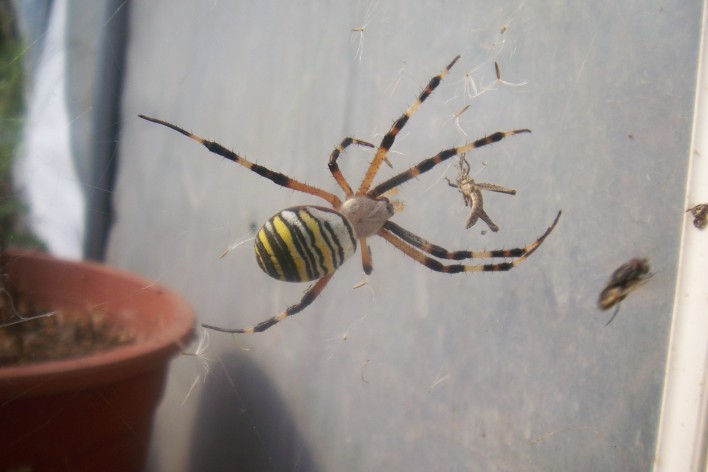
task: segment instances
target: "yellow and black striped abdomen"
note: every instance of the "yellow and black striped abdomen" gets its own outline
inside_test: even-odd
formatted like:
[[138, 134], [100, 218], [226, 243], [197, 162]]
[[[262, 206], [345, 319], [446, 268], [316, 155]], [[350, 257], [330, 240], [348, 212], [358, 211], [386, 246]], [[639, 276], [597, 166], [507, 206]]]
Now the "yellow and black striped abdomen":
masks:
[[257, 233], [255, 240], [255, 252], [258, 263], [262, 270], [272, 277], [282, 281], [299, 282], [316, 280], [333, 272], [356, 251], [356, 234], [351, 224], [344, 215], [332, 209], [316, 206], [299, 206], [282, 210], [268, 220]]

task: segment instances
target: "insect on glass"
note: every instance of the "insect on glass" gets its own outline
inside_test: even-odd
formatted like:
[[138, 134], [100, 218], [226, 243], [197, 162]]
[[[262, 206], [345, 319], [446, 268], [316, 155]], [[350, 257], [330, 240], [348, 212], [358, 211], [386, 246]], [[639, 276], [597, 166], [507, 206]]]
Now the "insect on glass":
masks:
[[698, 204], [693, 207], [685, 211], [689, 212], [693, 215], [694, 219], [693, 223], [696, 228], [701, 229], [705, 228], [708, 222], [708, 204]]
[[[280, 186], [319, 197], [328, 202], [331, 208], [316, 206], [297, 206], [279, 211], [264, 224], [255, 237], [255, 250], [259, 266], [269, 275], [279, 280], [296, 282], [315, 281], [299, 302], [273, 317], [247, 328], [225, 328], [204, 324], [203, 327], [229, 333], [251, 333], [264, 331], [284, 319], [300, 312], [312, 303], [323, 290], [338, 267], [354, 254], [358, 245], [361, 251], [363, 271], [368, 275], [372, 270], [372, 262], [366, 239], [377, 234], [409, 257], [435, 271], [453, 274], [465, 272], [508, 271], [530, 256], [542, 243], [556, 225], [561, 215], [560, 210], [550, 227], [537, 239], [521, 248], [483, 251], [450, 251], [427, 241], [393, 222], [394, 207], [383, 194], [428, 171], [449, 158], [530, 130], [520, 129], [496, 132], [470, 143], [447, 149], [372, 187], [375, 177], [400, 131], [458, 60], [458, 55], [438, 74], [433, 77], [412, 105], [395, 121], [378, 146], [373, 158], [356, 192], [352, 189], [340, 170], [337, 162], [342, 152], [352, 144], [372, 148], [376, 146], [363, 140], [347, 137], [330, 154], [328, 168], [344, 194], [344, 200], [325, 190], [309, 185], [250, 161], [214, 142], [210, 141], [163, 120], [140, 115], [144, 119], [167, 127], [184, 135], [205, 146], [208, 150], [248, 169]], [[461, 261], [480, 258], [506, 260], [494, 263], [464, 264], [459, 263], [445, 264], [441, 260]]]
[[614, 319], [619, 312], [620, 302], [624, 300], [629, 294], [647, 281], [653, 274], [649, 272], [650, 268], [648, 260], [646, 259], [633, 258], [619, 267], [614, 271], [598, 299], [598, 308], [602, 310], [606, 310], [616, 305], [618, 306], [605, 326], [609, 325]]

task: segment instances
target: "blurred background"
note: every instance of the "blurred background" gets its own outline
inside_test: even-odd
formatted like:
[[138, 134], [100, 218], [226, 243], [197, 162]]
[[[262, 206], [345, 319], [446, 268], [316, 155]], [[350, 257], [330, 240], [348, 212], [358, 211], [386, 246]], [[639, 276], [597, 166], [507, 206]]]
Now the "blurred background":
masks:
[[[12, 56], [26, 70], [26, 119], [14, 174], [18, 190], [28, 203], [28, 222], [55, 255], [92, 258], [147, 276], [182, 293], [194, 306], [201, 322], [227, 327], [248, 327], [299, 301], [307, 285], [277, 282], [258, 269], [249, 238], [274, 213], [293, 204], [325, 204], [316, 198], [279, 187], [170, 130], [136, 118], [139, 113], [170, 121], [270, 168], [334, 193], [340, 193], [326, 166], [330, 151], [347, 135], [376, 143], [428, 82], [459, 53], [462, 57], [399, 135], [379, 181], [445, 149], [502, 130], [529, 128], [533, 131], [467, 154], [475, 179], [517, 189], [517, 196], [485, 193], [485, 210], [501, 230], [494, 234], [481, 222], [466, 231], [468, 212], [459, 193], [444, 181], [457, 175], [456, 158], [404, 185], [394, 197], [406, 206], [394, 221], [420, 236], [449, 249], [494, 249], [520, 247], [540, 236], [562, 208], [560, 224], [537, 252], [511, 272], [450, 275], [431, 272], [377, 237], [370, 239], [375, 272], [365, 277], [358, 256], [341, 268], [311, 307], [262, 334], [246, 336], [202, 332], [188, 354], [173, 361], [165, 397], [155, 420], [149, 470], [429, 470], [536, 471], [649, 470], [655, 459], [682, 235], [686, 228], [685, 209], [691, 159], [703, 159], [691, 149], [703, 13], [702, 2], [635, 2], [481, 1], [414, 2], [357, 0], [350, 2], [101, 1], [12, 1], [25, 45]], [[648, 257], [655, 276], [625, 301], [615, 322], [596, 308], [597, 297], [613, 270], [632, 257]], [[357, 186], [373, 153], [351, 147], [338, 162], [352, 185]]]

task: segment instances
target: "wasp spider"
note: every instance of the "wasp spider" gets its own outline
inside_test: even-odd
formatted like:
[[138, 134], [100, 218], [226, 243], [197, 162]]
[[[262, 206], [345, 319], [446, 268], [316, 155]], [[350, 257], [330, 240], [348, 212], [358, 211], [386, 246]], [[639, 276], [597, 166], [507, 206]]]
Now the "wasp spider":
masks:
[[[441, 72], [432, 78], [416, 100], [393, 124], [380, 143], [359, 187], [355, 193], [340, 170], [337, 162], [341, 153], [352, 144], [374, 148], [370, 143], [350, 137], [345, 138], [330, 154], [328, 168], [345, 195], [343, 202], [338, 196], [247, 160], [217, 143], [205, 139], [168, 122], [140, 115], [144, 119], [170, 128], [202, 144], [210, 151], [234, 162], [281, 186], [322, 198], [330, 204], [332, 208], [316, 206], [298, 206], [281, 210], [266, 222], [255, 237], [255, 251], [259, 266], [270, 276], [279, 280], [297, 282], [316, 281], [304, 294], [300, 301], [273, 317], [248, 328], [229, 329], [204, 324], [203, 327], [229, 333], [250, 333], [261, 332], [290, 316], [297, 314], [311, 304], [323, 290], [337, 269], [360, 247], [364, 273], [370, 274], [372, 270], [371, 255], [365, 239], [377, 234], [405, 254], [434, 271], [451, 273], [510, 270], [532, 254], [554, 228], [560, 216], [560, 211], [551, 226], [539, 238], [522, 248], [485, 251], [450, 251], [431, 243], [408, 231], [390, 220], [394, 213], [394, 207], [383, 194], [428, 171], [438, 164], [454, 156], [517, 134], [531, 132], [527, 129], [498, 132], [464, 145], [447, 149], [372, 187], [376, 175], [400, 131], [458, 60], [458, 56]], [[474, 264], [444, 264], [437, 259], [458, 261], [477, 258], [503, 258], [511, 260], [496, 263]]]

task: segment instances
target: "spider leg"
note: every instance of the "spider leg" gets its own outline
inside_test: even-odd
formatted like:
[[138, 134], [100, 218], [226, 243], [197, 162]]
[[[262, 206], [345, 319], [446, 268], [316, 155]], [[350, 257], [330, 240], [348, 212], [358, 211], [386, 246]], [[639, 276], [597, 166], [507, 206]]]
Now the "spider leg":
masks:
[[370, 249], [367, 243], [366, 238], [359, 238], [359, 245], [361, 249], [362, 261], [362, 266], [364, 271], [366, 275], [370, 275], [373, 270], [372, 259]]
[[330, 156], [328, 164], [329, 169], [335, 179], [344, 192], [347, 198], [353, 196], [353, 191], [341, 172], [337, 163], [340, 154], [351, 144], [355, 144], [367, 147], [374, 148], [374, 145], [365, 141], [354, 138], [347, 137], [334, 149]]
[[376, 198], [388, 191], [430, 170], [438, 164], [456, 155], [467, 152], [473, 149], [481, 147], [498, 142], [505, 138], [518, 134], [532, 132], [528, 129], [519, 129], [517, 130], [503, 131], [497, 132], [468, 144], [444, 150], [432, 157], [424, 160], [420, 162], [416, 165], [398, 174], [383, 182], [367, 192], [366, 195], [372, 198]]
[[184, 135], [205, 146], [209, 151], [243, 166], [259, 175], [268, 179], [280, 186], [323, 198], [336, 208], [341, 204], [341, 200], [335, 195], [320, 189], [298, 181], [278, 172], [273, 171], [265, 167], [250, 161], [225, 148], [221, 145], [215, 142], [209, 141], [201, 137], [165, 121], [143, 115], [137, 115], [142, 119], [165, 126]]
[[357, 192], [358, 195], [363, 195], [367, 193], [379, 169], [381, 164], [386, 158], [388, 151], [392, 146], [397, 135], [405, 125], [410, 118], [427, 98], [435, 89], [460, 57], [459, 54], [439, 74], [433, 77], [417, 99], [393, 124], [389, 131], [383, 138]]
[[228, 333], [245, 333], [250, 334], [264, 331], [288, 317], [298, 313], [310, 305], [319, 295], [323, 290], [331, 278], [334, 272], [321, 278], [305, 292], [300, 302], [294, 305], [290, 306], [284, 311], [269, 319], [261, 322], [254, 326], [240, 329], [228, 329], [206, 324], [200, 325], [205, 328]]
[[[377, 233], [404, 253], [418, 262], [435, 271], [450, 273], [486, 271], [507, 271], [514, 267], [530, 256], [538, 248], [557, 225], [562, 212], [559, 211], [551, 226], [536, 240], [522, 248], [485, 251], [450, 251], [425, 240], [389, 220], [385, 223], [383, 228]], [[454, 260], [459, 260], [485, 258], [514, 258], [510, 261], [499, 263], [471, 265], [463, 264], [456, 264], [446, 265], [437, 260], [425, 255], [426, 253], [441, 259]]]

